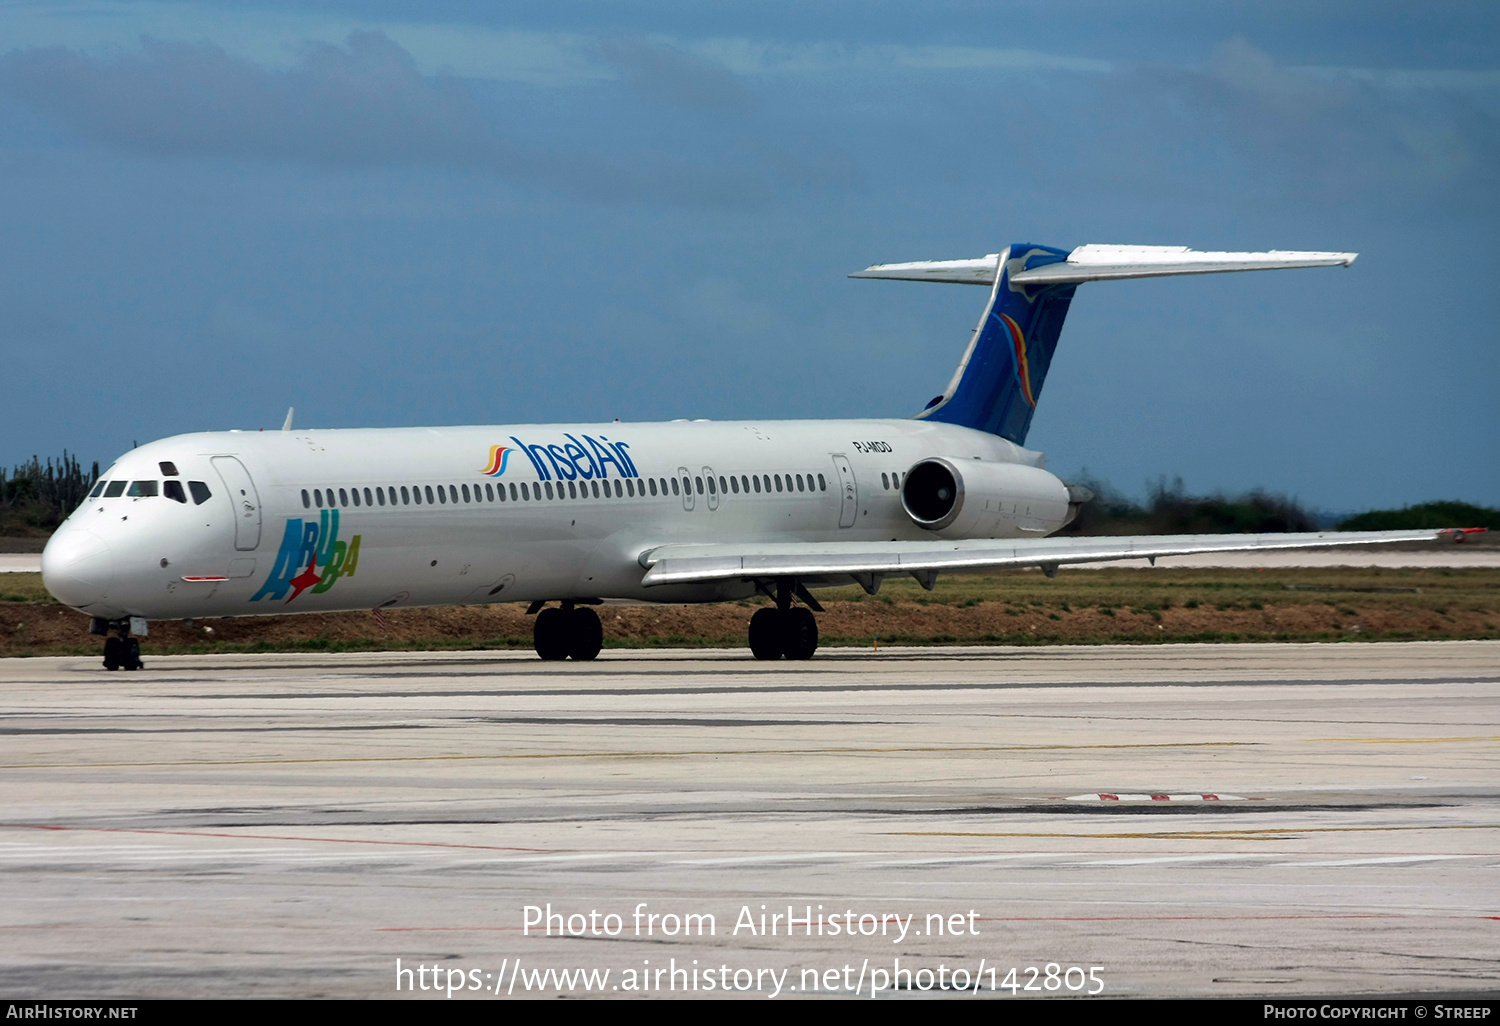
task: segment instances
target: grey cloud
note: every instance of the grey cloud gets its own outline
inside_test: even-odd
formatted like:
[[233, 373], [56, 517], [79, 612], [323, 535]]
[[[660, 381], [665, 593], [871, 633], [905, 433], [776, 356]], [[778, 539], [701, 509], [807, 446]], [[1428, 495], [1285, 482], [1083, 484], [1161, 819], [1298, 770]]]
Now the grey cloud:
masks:
[[[286, 70], [267, 69], [207, 43], [189, 44], [143, 40], [140, 52], [101, 59], [63, 48], [29, 49], [0, 56], [0, 89], [97, 144], [160, 156], [192, 156], [353, 167], [408, 163], [469, 170], [525, 185], [568, 192], [593, 200], [718, 207], [754, 207], [770, 201], [779, 191], [812, 185], [843, 187], [850, 178], [841, 168], [826, 174], [765, 156], [746, 163], [741, 152], [716, 159], [655, 149], [606, 155], [571, 153], [520, 144], [504, 137], [468, 85], [457, 77], [419, 75], [410, 54], [380, 32], [356, 32], [343, 45], [310, 44], [297, 64]], [[613, 51], [647, 89], [686, 88], [718, 110], [738, 101], [725, 73], [680, 54], [665, 58], [655, 49], [620, 43]]]
[[721, 65], [666, 46], [639, 39], [627, 38], [602, 42], [598, 49], [601, 60], [618, 72], [629, 87], [645, 98], [681, 108], [719, 114], [742, 114], [754, 107], [754, 95], [737, 77]]
[[1493, 208], [1500, 167], [1500, 135], [1495, 118], [1461, 91], [1396, 89], [1350, 76], [1336, 77], [1282, 65], [1243, 38], [1233, 38], [1217, 46], [1202, 68], [1141, 65], [1122, 68], [1102, 81], [1098, 136], [1111, 153], [1107, 176], [1131, 180], [1148, 193], [1188, 186], [1207, 195], [1225, 192], [1277, 200], [1295, 198], [1335, 205], [1361, 200], [1408, 206], [1462, 195], [1485, 208]]
[[310, 45], [299, 64], [286, 71], [272, 71], [230, 55], [217, 46], [142, 40], [142, 52], [102, 61], [62, 47], [19, 51], [0, 58], [0, 88], [94, 142], [144, 152], [360, 165], [415, 161], [475, 166], [502, 160], [499, 144], [467, 89], [455, 79], [425, 79], [417, 73], [408, 53], [378, 32], [351, 34], [346, 49], [326, 44]]

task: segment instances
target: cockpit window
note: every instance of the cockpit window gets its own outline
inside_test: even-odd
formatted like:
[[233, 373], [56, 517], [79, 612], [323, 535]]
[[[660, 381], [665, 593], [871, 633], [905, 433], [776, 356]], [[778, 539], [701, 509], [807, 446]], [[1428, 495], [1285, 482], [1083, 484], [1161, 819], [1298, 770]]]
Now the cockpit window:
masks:
[[169, 461], [160, 461], [159, 466], [160, 470], [164, 477], [174, 477], [178, 476], [178, 471], [173, 462]]
[[152, 480], [150, 481], [133, 481], [125, 495], [129, 497], [157, 497], [159, 482]]
[[183, 488], [182, 482], [178, 480], [168, 480], [163, 483], [163, 495], [167, 498], [184, 504], [188, 501]]
[[128, 482], [121, 480], [118, 480], [109, 482], [104, 494], [104, 498], [111, 498], [120, 496], [124, 491]]
[[200, 505], [205, 502], [211, 497], [211, 493], [207, 485], [201, 481], [189, 481], [189, 490], [192, 496], [194, 503]]
[[91, 492], [89, 496], [91, 498], [99, 497], [108, 483], [108, 481], [100, 480]]

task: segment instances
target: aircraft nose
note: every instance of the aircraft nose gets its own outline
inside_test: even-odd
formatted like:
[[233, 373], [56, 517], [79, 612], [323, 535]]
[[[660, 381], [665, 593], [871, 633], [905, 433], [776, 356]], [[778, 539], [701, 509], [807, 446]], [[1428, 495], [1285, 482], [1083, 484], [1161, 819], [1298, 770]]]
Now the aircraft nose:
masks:
[[64, 604], [75, 607], [84, 607], [105, 597], [112, 578], [114, 560], [108, 544], [92, 532], [74, 529], [59, 531], [49, 540], [42, 555], [42, 574], [44, 584], [50, 593]]

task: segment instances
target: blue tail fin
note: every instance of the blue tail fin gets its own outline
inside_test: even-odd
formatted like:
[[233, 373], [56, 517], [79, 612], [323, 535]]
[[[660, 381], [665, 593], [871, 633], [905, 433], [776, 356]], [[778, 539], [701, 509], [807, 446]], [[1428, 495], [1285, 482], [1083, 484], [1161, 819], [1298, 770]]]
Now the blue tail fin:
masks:
[[1077, 287], [1075, 283], [1042, 284], [1029, 287], [1009, 282], [1011, 274], [1067, 260], [1070, 251], [1034, 245], [1013, 245], [998, 257], [998, 272], [988, 304], [961, 363], [944, 393], [933, 400], [917, 417], [980, 429], [1023, 445], [1072, 298]]

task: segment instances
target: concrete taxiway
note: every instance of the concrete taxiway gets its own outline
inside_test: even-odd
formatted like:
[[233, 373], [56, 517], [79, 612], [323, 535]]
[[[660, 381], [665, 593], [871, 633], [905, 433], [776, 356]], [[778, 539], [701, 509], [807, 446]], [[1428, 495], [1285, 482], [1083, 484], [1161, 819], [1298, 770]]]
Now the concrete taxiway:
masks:
[[[965, 983], [1035, 985], [1034, 996], [1089, 992], [1165, 996], [1496, 992], [1500, 976], [1500, 642], [1390, 644], [831, 650], [804, 664], [761, 664], [738, 652], [606, 652], [595, 664], [545, 664], [520, 653], [151, 657], [141, 673], [105, 673], [91, 658], [0, 660], [0, 995], [17, 998], [112, 996], [396, 996], [398, 980], [418, 997], [556, 993], [542, 969], [611, 971], [589, 979], [605, 996], [730, 992], [760, 999], [889, 987], [901, 995]], [[554, 936], [525, 929], [527, 907], [551, 905]]]

